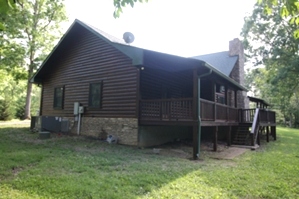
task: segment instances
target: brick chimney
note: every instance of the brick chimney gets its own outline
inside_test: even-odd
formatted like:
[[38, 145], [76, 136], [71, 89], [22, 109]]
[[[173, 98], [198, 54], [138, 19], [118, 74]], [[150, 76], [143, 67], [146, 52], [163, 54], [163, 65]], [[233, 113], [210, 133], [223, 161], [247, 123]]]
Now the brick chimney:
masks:
[[[245, 58], [244, 53], [244, 48], [242, 43], [238, 38], [232, 39], [234, 40], [229, 41], [229, 56], [238, 56], [238, 59], [236, 64], [231, 73], [230, 77], [240, 84], [240, 85], [244, 86], [244, 74], [245, 76], [244, 67]], [[248, 108], [249, 106], [249, 104], [247, 98], [247, 93], [243, 91], [243, 92], [238, 91], [238, 108]]]

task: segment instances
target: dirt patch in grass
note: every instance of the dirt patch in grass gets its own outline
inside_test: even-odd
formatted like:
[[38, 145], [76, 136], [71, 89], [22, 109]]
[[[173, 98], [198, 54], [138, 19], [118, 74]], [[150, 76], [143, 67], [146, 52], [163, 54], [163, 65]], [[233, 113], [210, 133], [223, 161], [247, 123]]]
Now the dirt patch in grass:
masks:
[[234, 147], [228, 147], [222, 150], [223, 151], [211, 152], [212, 151], [207, 152], [207, 155], [212, 158], [219, 159], [224, 159], [231, 160], [237, 157], [250, 150], [250, 149]]
[[23, 168], [21, 167], [13, 167], [12, 169], [12, 173], [14, 176], [19, 175], [17, 174], [23, 170]]
[[[218, 143], [217, 152], [213, 151], [213, 144], [209, 142], [202, 142], [201, 145], [201, 158], [207, 158], [222, 159], [231, 160], [237, 157], [250, 150], [250, 149], [234, 147], [228, 147], [225, 142], [220, 142]], [[147, 149], [150, 153], [154, 153], [158, 155], [162, 155], [167, 156], [191, 159], [193, 155], [193, 148], [192, 143], [190, 143], [182, 141], [183, 142], [177, 142], [164, 144], [156, 147]]]

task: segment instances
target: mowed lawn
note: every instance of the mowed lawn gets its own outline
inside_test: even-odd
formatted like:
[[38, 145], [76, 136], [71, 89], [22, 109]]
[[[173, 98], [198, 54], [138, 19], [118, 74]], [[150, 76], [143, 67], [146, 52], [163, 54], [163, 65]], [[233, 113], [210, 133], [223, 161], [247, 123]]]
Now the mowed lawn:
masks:
[[284, 128], [278, 128], [277, 142], [264, 143], [263, 147], [255, 151], [249, 151], [233, 160], [218, 160], [209, 158], [204, 155], [201, 161], [191, 161], [186, 159], [152, 154], [150, 149], [141, 149], [118, 145], [110, 145], [104, 142], [76, 136], [61, 136], [57, 134], [48, 140], [39, 140], [37, 133], [31, 133], [26, 126], [6, 126], [0, 125], [0, 198], [11, 198], [15, 199], [36, 198], [103, 198], [107, 199], [114, 198], [189, 198], [245, 198], [249, 199], [266, 198], [299, 198], [299, 130]]

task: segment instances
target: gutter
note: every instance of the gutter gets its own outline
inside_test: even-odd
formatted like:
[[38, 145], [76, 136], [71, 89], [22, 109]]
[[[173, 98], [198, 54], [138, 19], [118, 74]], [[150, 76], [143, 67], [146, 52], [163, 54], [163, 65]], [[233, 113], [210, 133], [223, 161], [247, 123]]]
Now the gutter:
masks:
[[200, 109], [201, 108], [200, 105], [200, 78], [205, 77], [211, 74], [212, 74], [213, 71], [210, 67], [209, 70], [210, 68], [209, 72], [199, 75], [198, 76], [198, 101], [197, 99], [198, 106], [197, 110], [198, 118], [198, 139], [197, 153], [196, 155], [198, 159], [200, 155], [200, 151], [201, 135], [201, 126]]
[[[214, 71], [210, 68], [209, 67], [210, 71], [204, 74], [198, 76], [198, 78], [201, 78], [209, 75]], [[206, 63], [205, 64], [206, 66]]]

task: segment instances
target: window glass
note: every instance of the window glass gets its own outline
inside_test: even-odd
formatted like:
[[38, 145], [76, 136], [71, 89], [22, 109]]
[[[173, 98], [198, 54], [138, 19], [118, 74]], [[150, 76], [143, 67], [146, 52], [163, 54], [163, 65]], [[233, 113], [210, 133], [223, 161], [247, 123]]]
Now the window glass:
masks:
[[64, 93], [64, 88], [63, 86], [61, 87], [56, 87], [54, 90], [54, 108], [56, 108], [63, 109]]
[[91, 107], [95, 107], [99, 108], [101, 104], [101, 89], [102, 83], [92, 83], [91, 85], [90, 83], [89, 96], [89, 106]]

